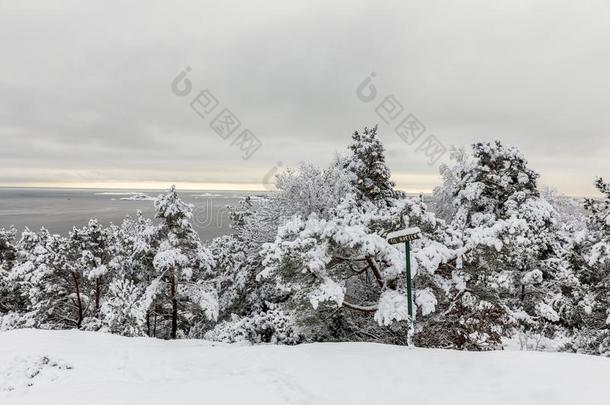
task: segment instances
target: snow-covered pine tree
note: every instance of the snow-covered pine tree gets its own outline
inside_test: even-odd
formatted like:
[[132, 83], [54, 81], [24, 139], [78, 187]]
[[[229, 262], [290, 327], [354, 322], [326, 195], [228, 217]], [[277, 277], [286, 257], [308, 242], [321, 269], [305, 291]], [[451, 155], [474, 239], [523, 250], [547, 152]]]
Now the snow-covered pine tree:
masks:
[[442, 186], [435, 187], [433, 191], [432, 206], [432, 210], [439, 218], [444, 220], [449, 223], [453, 221], [458, 205], [455, 201], [456, 196], [455, 193], [462, 178], [465, 174], [473, 165], [471, 157], [463, 146], [459, 147], [451, 146], [449, 156], [454, 165], [441, 164], [439, 169], [442, 179]]
[[588, 214], [587, 219], [587, 228], [592, 245], [588, 260], [590, 265], [606, 265], [610, 264], [610, 183], [606, 183], [600, 176], [595, 181], [595, 186], [602, 195], [601, 199], [586, 198], [584, 207]]
[[[295, 215], [304, 217], [314, 214], [326, 219], [345, 195], [353, 191], [349, 175], [336, 160], [328, 168], [320, 168], [305, 162], [295, 169], [289, 169], [275, 177], [277, 192], [262, 198], [253, 199], [247, 198], [240, 203], [240, 207], [232, 208], [230, 212], [232, 235], [217, 238], [208, 245], [217, 263], [214, 269], [219, 294], [220, 312], [218, 330], [207, 335], [217, 337], [226, 336], [226, 331], [254, 325], [266, 319], [272, 327], [279, 325], [292, 325], [290, 309], [275, 309], [282, 303], [288, 300], [290, 295], [275, 279], [255, 277], [263, 270], [260, 252], [264, 243], [274, 242], [278, 228], [290, 221]], [[276, 336], [283, 336], [286, 332], [268, 330], [263, 334], [272, 340]], [[256, 332], [248, 332], [243, 335], [256, 341], [267, 339]], [[296, 333], [289, 333], [291, 337], [284, 343], [293, 342]], [[285, 320], [280, 322], [279, 317]]]
[[[68, 240], [72, 249], [78, 256], [74, 264], [78, 267], [78, 271], [82, 278], [82, 290], [84, 294], [92, 300], [87, 316], [96, 318], [98, 317], [103, 294], [113, 275], [109, 274], [111, 262], [118, 252], [116, 250], [116, 227], [105, 227], [101, 225], [97, 219], [91, 219], [86, 226], [79, 228], [73, 228], [69, 235]], [[91, 320], [95, 325], [96, 321]]]
[[[301, 163], [297, 169], [288, 168], [285, 172], [278, 174], [275, 184], [278, 192], [271, 196], [270, 200], [275, 210], [279, 211], [282, 219], [287, 219], [295, 215], [306, 217], [313, 213], [321, 217], [327, 217], [330, 210], [338, 205], [347, 194], [357, 192], [352, 183], [356, 181], [354, 175], [341, 167], [341, 161], [338, 157], [327, 168], [321, 168], [310, 163]], [[379, 162], [383, 162], [383, 152]], [[356, 159], [350, 161], [354, 163]]]
[[163, 335], [172, 339], [188, 334], [189, 330], [193, 323], [202, 318], [216, 319], [218, 315], [217, 292], [208, 281], [211, 268], [214, 262], [208, 250], [203, 247], [198, 235], [191, 225], [192, 206], [182, 201], [178, 196], [174, 185], [167, 193], [158, 197], [155, 202], [156, 217], [159, 223], [144, 230], [144, 235], [140, 242], [147, 245], [139, 248], [140, 255], [138, 259], [151, 264], [155, 277], [145, 293], [154, 314], [153, 336]]
[[104, 328], [112, 333], [127, 336], [143, 336], [146, 331], [146, 315], [148, 302], [146, 300], [143, 289], [127, 278], [121, 277], [117, 277], [110, 282], [100, 309], [100, 317]]
[[575, 233], [569, 241], [562, 265], [574, 273], [577, 280], [573, 284], [571, 293], [572, 302], [565, 303], [566, 310], [562, 312], [562, 318], [567, 319], [569, 326], [573, 327], [575, 333], [573, 339], [566, 348], [573, 351], [610, 356], [610, 183], [604, 182], [602, 178], [597, 178], [594, 183], [598, 191], [602, 194], [601, 198], [589, 198], [585, 199], [584, 207], [587, 213], [586, 226], [584, 230]]
[[514, 209], [519, 205], [539, 195], [536, 183], [539, 175], [527, 166], [527, 162], [517, 147], [505, 147], [499, 140], [492, 143], [477, 143], [472, 146], [472, 159], [470, 163], [466, 158], [455, 156], [457, 163], [451, 170], [446, 166], [441, 167], [441, 173], [450, 170], [454, 173], [452, 182], [446, 185], [450, 187], [450, 191], [454, 198], [454, 205], [458, 208], [453, 223], [465, 227], [474, 227], [485, 224], [490, 226], [498, 220], [510, 217]]
[[16, 257], [16, 250], [15, 243], [16, 231], [13, 227], [8, 229], [2, 228], [0, 231], [0, 316], [4, 315], [8, 313], [22, 309], [23, 303], [18, 291], [16, 283], [9, 280], [9, 274], [13, 267]]
[[[406, 226], [418, 226], [424, 230], [423, 238], [414, 244], [414, 252], [419, 253], [413, 262], [413, 268], [416, 273], [417, 263], [422, 263], [423, 272], [433, 272], [444, 259], [443, 254], [448, 253], [440, 244], [430, 237], [438, 223], [434, 216], [427, 213], [418, 199], [397, 200], [386, 206], [380, 207], [368, 200], [358, 201], [349, 194], [332, 212], [327, 218], [321, 218], [314, 213], [305, 218], [295, 216], [279, 228], [276, 240], [264, 246], [262, 252], [265, 268], [258, 278], [272, 278], [287, 291], [291, 293], [287, 306], [298, 313], [300, 324], [306, 326], [309, 340], [347, 339], [370, 340], [373, 335], [379, 340], [405, 342], [407, 334], [404, 323], [399, 337], [387, 327], [396, 326], [408, 319], [404, 269], [404, 257], [400, 250], [388, 243], [385, 236], [387, 232], [400, 226], [401, 218], [407, 217]], [[422, 288], [416, 292], [416, 302], [424, 314], [434, 310], [435, 296], [429, 288]], [[421, 246], [427, 246], [427, 251], [422, 251]]]
[[43, 227], [37, 234], [26, 229], [17, 245], [17, 262], [10, 274], [10, 279], [16, 282], [27, 301], [26, 310], [24, 317], [26, 326], [33, 326], [45, 328], [67, 328], [80, 327], [89, 307], [89, 298], [84, 292], [84, 280], [77, 264], [78, 254], [66, 238], [50, 233]]
[[353, 174], [352, 181], [354, 187], [357, 200], [368, 200], [379, 206], [389, 205], [398, 195], [394, 189], [395, 183], [390, 180], [391, 174], [389, 169], [385, 161], [385, 149], [377, 133], [378, 129], [377, 125], [370, 129], [366, 127], [362, 132], [355, 131], [352, 136], [352, 141], [348, 148], [350, 154], [346, 156], [342, 163], [344, 169]]
[[[277, 183], [278, 192], [266, 199], [246, 202], [246, 207], [234, 213], [234, 236], [215, 241], [214, 251], [222, 252], [222, 258], [237, 258], [228, 245], [237, 243], [244, 244], [247, 264], [240, 258], [236, 260], [219, 260], [216, 264], [227, 263], [228, 272], [221, 270], [220, 274], [226, 274], [221, 302], [249, 303], [249, 310], [236, 313], [247, 318], [276, 305], [286, 314], [295, 313], [309, 340], [348, 339], [369, 340], [375, 335], [379, 341], [405, 342], [406, 337], [405, 324], [399, 321], [406, 319], [406, 298], [404, 292], [404, 257], [400, 247], [390, 246], [383, 235], [399, 226], [404, 214], [409, 217], [408, 223], [422, 227], [425, 238], [413, 245], [414, 252], [426, 270], [417, 276], [422, 288], [416, 291], [416, 303], [424, 314], [434, 311], [435, 295], [443, 290], [439, 287], [433, 292], [433, 273], [450, 252], [440, 241], [444, 237], [439, 230], [440, 224], [419, 199], [405, 199], [402, 194], [394, 191], [383, 153], [383, 148], [374, 130], [365, 130], [364, 136], [356, 135], [348, 158], [335, 161], [327, 168], [321, 169], [307, 164], [279, 175]], [[320, 270], [308, 271], [310, 260], [322, 260]], [[237, 262], [241, 271], [230, 270]], [[348, 299], [339, 299], [342, 290]], [[239, 290], [229, 285], [245, 287]], [[243, 324], [243, 317], [235, 321]], [[329, 291], [335, 293], [339, 303]]]
[[107, 266], [109, 270], [107, 274], [112, 276], [112, 280], [106, 280], [107, 289], [103, 295], [100, 310], [100, 315], [101, 328], [111, 332], [127, 336], [153, 335], [153, 326], [150, 318], [151, 314], [150, 308], [152, 300], [150, 295], [145, 294], [146, 290], [152, 283], [155, 278], [155, 274], [152, 263], [154, 256], [153, 248], [147, 243], [150, 239], [150, 234], [154, 229], [151, 220], [143, 216], [142, 212], [138, 210], [135, 217], [127, 216], [119, 227], [112, 225], [107, 229], [110, 237], [109, 251], [111, 252], [111, 258]]
[[[456, 163], [453, 167], [444, 166], [440, 169], [446, 182], [434, 193], [441, 198], [442, 215], [451, 220], [448, 232], [452, 237], [449, 245], [459, 253], [449, 274], [454, 287], [448, 290], [450, 306], [445, 319], [446, 325], [438, 328], [455, 334], [459, 346], [481, 349], [499, 347], [502, 335], [507, 334], [519, 323], [522, 330], [542, 330], [548, 323], [557, 321], [558, 316], [551, 305], [557, 298], [557, 292], [550, 288], [555, 276], [551, 268], [544, 265], [553, 254], [555, 224], [553, 208], [539, 196], [536, 181], [539, 175], [527, 166], [527, 162], [516, 147], [506, 147], [497, 141], [493, 143], [478, 143], [473, 146], [472, 159], [458, 150], [451, 154]], [[452, 195], [454, 209], [446, 206]], [[479, 314], [482, 309], [486, 316]]]
[[136, 284], [145, 288], [150, 285], [155, 277], [153, 267], [154, 252], [150, 242], [156, 229], [151, 219], [144, 216], [139, 209], [134, 217], [127, 216], [123, 221], [119, 229], [116, 231], [115, 258], [112, 263], [115, 270], [120, 274], [134, 281]]
[[16, 257], [16, 253], [15, 240], [17, 232], [15, 228], [12, 227], [8, 229], [2, 228], [0, 230], [0, 270], [8, 271], [13, 267], [14, 261]]

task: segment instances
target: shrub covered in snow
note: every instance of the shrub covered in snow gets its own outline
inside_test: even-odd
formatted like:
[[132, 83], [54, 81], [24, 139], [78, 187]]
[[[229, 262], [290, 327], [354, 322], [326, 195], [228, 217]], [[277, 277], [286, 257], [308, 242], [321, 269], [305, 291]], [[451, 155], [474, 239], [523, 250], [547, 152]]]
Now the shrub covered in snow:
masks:
[[235, 315], [230, 320], [221, 322], [212, 330], [205, 334], [205, 338], [211, 340], [229, 343], [241, 342], [246, 341], [252, 343], [297, 344], [302, 340], [297, 328], [293, 321], [293, 317], [286, 313], [280, 310], [270, 310], [263, 312], [257, 312], [245, 317], [239, 317]]
[[101, 309], [101, 320], [104, 326], [112, 333], [119, 334], [125, 336], [143, 336], [145, 331], [145, 324], [147, 307], [143, 296], [145, 292], [131, 280], [123, 278], [119, 278], [112, 281], [109, 288]]

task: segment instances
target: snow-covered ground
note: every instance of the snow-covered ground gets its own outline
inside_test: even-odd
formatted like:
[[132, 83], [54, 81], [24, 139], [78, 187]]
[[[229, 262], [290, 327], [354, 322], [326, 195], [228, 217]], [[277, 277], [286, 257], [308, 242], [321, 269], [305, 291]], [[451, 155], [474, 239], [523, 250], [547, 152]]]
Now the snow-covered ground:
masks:
[[530, 352], [501, 352], [481, 353], [407, 348], [387, 345], [358, 343], [314, 344], [295, 346], [252, 346], [215, 344], [199, 340], [165, 341], [143, 338], [125, 338], [111, 335], [72, 331], [19, 330], [0, 333], [0, 405], [27, 404], [147, 405], [164, 404], [266, 404], [369, 404], [501, 405], [548, 404], [607, 404], [610, 397], [610, 359], [582, 355]]

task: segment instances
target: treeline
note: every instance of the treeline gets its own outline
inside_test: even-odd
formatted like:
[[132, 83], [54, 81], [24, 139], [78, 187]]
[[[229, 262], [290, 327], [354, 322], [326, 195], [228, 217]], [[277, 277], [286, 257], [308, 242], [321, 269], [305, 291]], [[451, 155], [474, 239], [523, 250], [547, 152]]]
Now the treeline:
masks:
[[[276, 177], [277, 192], [264, 199], [245, 199], [230, 211], [232, 234], [203, 243], [191, 225], [192, 206], [181, 201], [173, 187], [155, 200], [156, 218], [127, 217], [121, 225], [102, 226], [96, 219], [64, 236], [26, 230], [18, 237], [16, 229], [0, 230], [0, 329], [30, 327], [56, 329], [75, 328], [135, 336], [166, 338], [203, 338], [231, 342], [243, 340], [292, 344], [313, 341], [370, 341], [405, 344], [410, 333], [418, 346], [481, 350], [501, 349], [511, 337], [528, 349], [554, 349], [610, 355], [610, 185], [599, 178], [594, 182], [601, 195], [578, 202], [538, 189], [538, 176], [517, 149], [497, 142], [474, 144], [471, 150], [453, 149], [452, 164], [442, 167], [443, 184], [435, 190], [432, 202], [426, 205], [422, 198], [410, 198], [395, 189], [376, 128], [355, 132], [347, 154], [323, 168], [305, 163]], [[388, 244], [386, 234], [409, 225], [421, 228], [421, 238], [412, 243], [416, 320], [409, 332], [403, 246]]]

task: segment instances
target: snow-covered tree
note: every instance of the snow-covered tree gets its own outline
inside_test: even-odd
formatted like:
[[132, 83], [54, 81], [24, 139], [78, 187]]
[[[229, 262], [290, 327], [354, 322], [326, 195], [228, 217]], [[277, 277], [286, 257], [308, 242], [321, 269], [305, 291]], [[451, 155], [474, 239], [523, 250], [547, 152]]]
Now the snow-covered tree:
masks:
[[[536, 181], [539, 175], [527, 166], [527, 162], [516, 147], [506, 147], [497, 141], [493, 143], [476, 143], [470, 157], [462, 150], [453, 150], [451, 156], [456, 162], [454, 166], [443, 166], [441, 170], [445, 183], [435, 191], [441, 215], [450, 220], [448, 245], [458, 253], [450, 273], [452, 287], [448, 289], [449, 307], [445, 320], [451, 324], [441, 324], [441, 329], [458, 333], [460, 346], [478, 348], [493, 348], [501, 345], [501, 338], [518, 325], [522, 331], [541, 331], [550, 322], [555, 322], [558, 316], [551, 304], [558, 299], [559, 290], [550, 288], [555, 282], [555, 272], [546, 263], [554, 254], [556, 224], [554, 211], [551, 205], [539, 196]], [[484, 311], [489, 315], [482, 317], [479, 311]]]
[[89, 296], [84, 293], [82, 275], [76, 263], [78, 256], [72, 249], [71, 245], [66, 238], [49, 233], [46, 229], [42, 228], [40, 232], [36, 233], [26, 229], [17, 245], [17, 263], [11, 272], [10, 277], [19, 287], [27, 302], [25, 317], [27, 326], [35, 326], [47, 328], [59, 328], [80, 327], [87, 313], [89, 305]]
[[203, 247], [199, 238], [191, 223], [192, 213], [192, 206], [182, 201], [178, 196], [173, 185], [166, 194], [160, 196], [155, 200], [156, 218], [160, 223], [146, 227], [139, 243], [137, 259], [152, 266], [147, 269], [155, 275], [145, 294], [151, 299], [150, 308], [153, 318], [152, 336], [165, 336], [173, 339], [188, 333], [193, 323], [202, 318], [216, 319], [218, 315], [218, 306], [216, 290], [207, 280], [211, 275], [210, 271], [214, 262], [207, 249]]
[[91, 219], [86, 226], [79, 228], [73, 228], [69, 235], [68, 239], [71, 249], [77, 257], [74, 264], [82, 280], [82, 286], [84, 290], [84, 294], [91, 299], [90, 311], [88, 311], [88, 316], [97, 317], [100, 308], [102, 296], [106, 288], [107, 281], [112, 278], [112, 274], [109, 275], [111, 263], [116, 256], [116, 240], [117, 228], [113, 226], [109, 227], [105, 227], [100, 224], [97, 219]]
[[280, 213], [283, 219], [287, 219], [295, 215], [306, 217], [313, 213], [321, 217], [327, 217], [330, 208], [336, 207], [347, 194], [355, 192], [351, 182], [355, 179], [352, 173], [341, 168], [340, 161], [336, 161], [328, 167], [323, 169], [309, 163], [301, 163], [297, 170], [289, 169], [277, 176], [276, 183], [277, 193], [270, 198], [273, 205]]
[[595, 181], [595, 186], [602, 195], [602, 199], [587, 198], [585, 201], [585, 208], [588, 212], [587, 223], [587, 228], [589, 235], [589, 239], [592, 243], [588, 259], [589, 265], [594, 265], [598, 264], [604, 266], [610, 264], [610, 183], [604, 182], [602, 178], [598, 177]]
[[[405, 199], [401, 193], [395, 192], [376, 131], [367, 129], [364, 136], [356, 135], [348, 157], [334, 162], [327, 168], [321, 169], [305, 163], [295, 170], [288, 170], [277, 178], [277, 192], [264, 199], [246, 200], [241, 208], [232, 212], [234, 235], [216, 239], [211, 246], [218, 268], [214, 271], [221, 275], [221, 319], [231, 322], [231, 313], [238, 314], [241, 319], [252, 317], [277, 306], [288, 314], [295, 314], [310, 340], [345, 339], [369, 339], [377, 335], [379, 340], [404, 342], [406, 334], [390, 328], [401, 328], [405, 332], [406, 300], [404, 277], [404, 252], [402, 246], [390, 246], [384, 235], [400, 226], [404, 215], [409, 217], [408, 224], [424, 228], [425, 238], [414, 244], [414, 253], [423, 253], [413, 263], [421, 261], [427, 269], [417, 276], [423, 289], [416, 291], [416, 304], [420, 306], [420, 312], [428, 314], [434, 310], [435, 297], [428, 279], [449, 253], [441, 242], [440, 222], [430, 213], [420, 199]], [[319, 260], [321, 269], [305, 271], [310, 267], [309, 260]], [[368, 190], [366, 195], [363, 191], [365, 184]]]
[[146, 314], [149, 304], [146, 299], [143, 289], [129, 279], [120, 277], [122, 278], [115, 278], [109, 285], [100, 309], [100, 317], [103, 325], [109, 332], [125, 336], [143, 336], [146, 331]]
[[12, 227], [8, 229], [2, 228], [0, 230], [0, 269], [7, 271], [13, 266], [16, 255], [15, 240], [17, 232], [18, 231]]
[[[457, 164], [451, 168], [444, 166], [440, 169], [446, 178], [452, 179], [443, 185], [453, 197], [453, 203], [457, 208], [453, 224], [465, 227], [474, 227], [482, 225], [492, 226], [497, 220], [510, 217], [516, 208], [521, 204], [539, 196], [536, 181], [539, 175], [527, 166], [527, 162], [520, 152], [516, 147], [505, 147], [501, 142], [497, 141], [493, 143], [478, 143], [473, 145], [472, 152], [472, 158], [469, 162], [462, 154], [453, 154]], [[454, 172], [450, 176], [448, 170]]]
[[434, 188], [433, 192], [432, 207], [436, 215], [447, 222], [451, 222], [453, 220], [459, 205], [455, 202], [456, 196], [456, 191], [462, 178], [467, 171], [471, 169], [473, 165], [471, 157], [464, 147], [459, 147], [451, 146], [449, 156], [453, 163], [451, 166], [442, 163], [439, 168], [442, 179], [442, 186]]
[[[389, 244], [385, 236], [389, 231], [399, 227], [403, 217], [407, 218], [407, 226], [420, 226], [425, 229], [435, 227], [437, 222], [433, 215], [425, 212], [417, 199], [396, 200], [388, 207], [380, 207], [369, 201], [357, 201], [350, 194], [334, 209], [328, 219], [320, 218], [314, 212], [304, 219], [298, 216], [280, 227], [275, 241], [264, 246], [263, 251], [265, 270], [259, 274], [259, 279], [274, 278], [277, 284], [291, 293], [291, 306], [298, 309], [302, 323], [319, 323], [319, 311], [335, 312], [338, 308], [357, 312], [358, 316], [366, 315], [380, 326], [389, 326], [396, 322], [408, 320], [404, 266], [405, 260], [400, 248]], [[420, 255], [412, 264], [415, 272], [420, 261], [426, 266], [426, 271], [434, 271], [446, 252], [437, 242], [425, 236], [420, 243], [428, 243], [428, 250]], [[425, 294], [432, 295], [429, 289], [421, 290], [419, 303], [429, 306], [433, 299], [424, 299]], [[334, 325], [323, 324], [327, 331], [318, 333], [328, 333]], [[416, 245], [413, 250], [417, 251], [420, 245]]]
[[604, 182], [602, 178], [597, 178], [594, 184], [603, 197], [599, 198], [586, 198], [584, 206], [587, 213], [585, 229], [579, 231], [572, 235], [566, 236], [565, 252], [560, 263], [575, 279], [570, 288], [570, 299], [563, 302], [565, 308], [562, 312], [562, 317], [574, 331], [574, 337], [567, 349], [584, 353], [610, 355], [610, 183]]
[[[313, 165], [304, 163], [295, 169], [289, 169], [277, 176], [276, 181], [277, 192], [262, 198], [247, 198], [240, 202], [240, 206], [230, 208], [232, 234], [214, 239], [208, 246], [215, 260], [214, 274], [219, 296], [219, 320], [223, 322], [216, 328], [224, 328], [235, 323], [235, 317], [239, 317], [239, 325], [256, 323], [267, 318], [266, 311], [274, 311], [276, 305], [290, 299], [290, 294], [273, 280], [256, 278], [263, 269], [261, 250], [264, 244], [275, 241], [278, 228], [290, 222], [295, 215], [306, 216], [313, 214], [326, 219], [347, 193], [353, 191], [349, 174], [335, 161], [326, 168], [319, 168]], [[202, 324], [195, 336], [201, 336], [214, 325]], [[291, 311], [280, 311], [286, 317], [293, 316]], [[274, 312], [267, 316], [275, 319]]]
[[362, 132], [355, 131], [352, 136], [352, 142], [348, 147], [350, 154], [346, 156], [342, 163], [343, 168], [352, 174], [351, 179], [354, 187], [357, 200], [367, 200], [379, 205], [388, 205], [397, 197], [397, 193], [394, 189], [395, 183], [390, 179], [391, 173], [385, 161], [385, 149], [377, 133], [378, 128], [377, 125], [370, 129], [365, 127]]
[[17, 288], [17, 284], [13, 282], [9, 279], [10, 273], [15, 263], [16, 255], [15, 239], [17, 231], [13, 228], [6, 229], [2, 228], [0, 231], [0, 316], [4, 315], [10, 312], [18, 311], [23, 309], [23, 301]]

